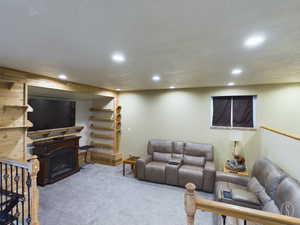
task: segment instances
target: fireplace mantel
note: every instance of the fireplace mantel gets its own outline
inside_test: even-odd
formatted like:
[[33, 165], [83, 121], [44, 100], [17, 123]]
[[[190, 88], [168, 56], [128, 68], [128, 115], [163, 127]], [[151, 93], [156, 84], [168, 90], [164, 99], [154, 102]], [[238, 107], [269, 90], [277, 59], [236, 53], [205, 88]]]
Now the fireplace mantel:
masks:
[[57, 139], [53, 139], [48, 141], [38, 142], [34, 143], [33, 154], [37, 155], [40, 162], [40, 170], [38, 174], [38, 184], [43, 186], [47, 184], [51, 184], [56, 182], [79, 171], [78, 156], [79, 142], [80, 136], [68, 136], [68, 137]]

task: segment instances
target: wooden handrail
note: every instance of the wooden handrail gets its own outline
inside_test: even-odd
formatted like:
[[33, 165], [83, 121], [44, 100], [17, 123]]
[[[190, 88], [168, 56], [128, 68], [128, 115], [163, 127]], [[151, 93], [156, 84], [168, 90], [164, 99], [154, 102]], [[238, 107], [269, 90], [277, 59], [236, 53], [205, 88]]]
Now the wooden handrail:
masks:
[[294, 139], [300, 141], [300, 136], [296, 136], [285, 132], [281, 131], [265, 126], [262, 126], [259, 128], [264, 129], [278, 134]]
[[30, 170], [31, 168], [31, 163], [20, 160], [7, 158], [0, 158], [0, 162], [6, 164], [19, 167]]
[[215, 213], [226, 216], [229, 216], [265, 225], [300, 225], [300, 219], [298, 218], [281, 215], [263, 211], [233, 205], [204, 199], [200, 197], [196, 196], [195, 191], [196, 186], [189, 182], [186, 186], [187, 191], [185, 194], [185, 209], [187, 216], [187, 225], [194, 225], [194, 220], [195, 214], [197, 209], [205, 210], [206, 211]]

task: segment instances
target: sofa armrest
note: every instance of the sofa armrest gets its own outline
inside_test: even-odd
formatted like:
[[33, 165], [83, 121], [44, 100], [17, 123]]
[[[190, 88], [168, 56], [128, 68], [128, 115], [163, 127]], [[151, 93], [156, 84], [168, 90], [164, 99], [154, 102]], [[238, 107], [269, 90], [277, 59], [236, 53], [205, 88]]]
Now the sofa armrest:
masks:
[[250, 177], [246, 176], [241, 176], [236, 174], [230, 173], [226, 173], [219, 171], [216, 174], [216, 182], [218, 182], [220, 181], [232, 183], [244, 186], [247, 186], [250, 179]]
[[148, 155], [145, 157], [137, 159], [136, 163], [137, 177], [137, 178], [143, 180], [145, 179], [145, 168], [146, 164], [147, 164], [152, 161], [152, 156], [150, 155]]
[[203, 191], [209, 192], [213, 192], [214, 190], [215, 182], [216, 172], [215, 165], [214, 161], [206, 161], [203, 172]]

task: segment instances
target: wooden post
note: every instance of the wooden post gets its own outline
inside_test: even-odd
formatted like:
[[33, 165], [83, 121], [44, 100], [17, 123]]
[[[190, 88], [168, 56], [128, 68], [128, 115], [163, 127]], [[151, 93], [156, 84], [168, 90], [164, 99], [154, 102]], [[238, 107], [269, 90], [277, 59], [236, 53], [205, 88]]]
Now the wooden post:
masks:
[[196, 198], [195, 191], [196, 187], [193, 183], [189, 183], [185, 186], [187, 190], [184, 196], [185, 212], [186, 210], [187, 218], [187, 225], [194, 225], [194, 221], [196, 210]]
[[31, 178], [32, 182], [31, 191], [31, 209], [32, 221], [32, 225], [40, 225], [38, 214], [39, 214], [38, 208], [39, 210], [39, 192], [37, 186], [37, 174], [39, 170], [39, 161], [37, 158], [37, 156], [33, 156], [32, 160], [31, 161], [32, 165]]

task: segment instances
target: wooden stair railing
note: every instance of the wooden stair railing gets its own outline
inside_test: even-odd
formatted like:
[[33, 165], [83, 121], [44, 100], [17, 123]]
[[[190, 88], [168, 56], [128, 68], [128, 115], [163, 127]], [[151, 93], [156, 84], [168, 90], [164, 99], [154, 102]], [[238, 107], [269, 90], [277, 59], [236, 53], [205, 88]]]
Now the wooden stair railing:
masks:
[[39, 202], [39, 192], [37, 186], [37, 174], [39, 170], [39, 162], [36, 156], [33, 156], [33, 158], [27, 162], [20, 161], [0, 158], [0, 196], [1, 224], [6, 225], [10, 224], [29, 225], [27, 224], [36, 225], [40, 225], [38, 216]]
[[298, 136], [282, 131], [275, 129], [265, 126], [261, 126], [260, 128], [266, 130], [267, 130], [271, 132], [279, 134], [293, 139], [300, 141], [300, 136]]
[[[196, 210], [198, 209], [218, 214], [224, 216], [228, 216], [244, 220], [245, 221], [249, 221], [257, 223], [264, 225], [300, 225], [300, 219], [298, 218], [281, 215], [263, 211], [233, 205], [204, 199], [200, 197], [196, 196], [195, 191], [196, 187], [193, 183], [189, 183], [185, 186], [187, 190], [184, 197], [185, 210], [187, 215], [187, 225], [194, 225], [194, 221]], [[202, 225], [200, 220], [199, 224]]]

